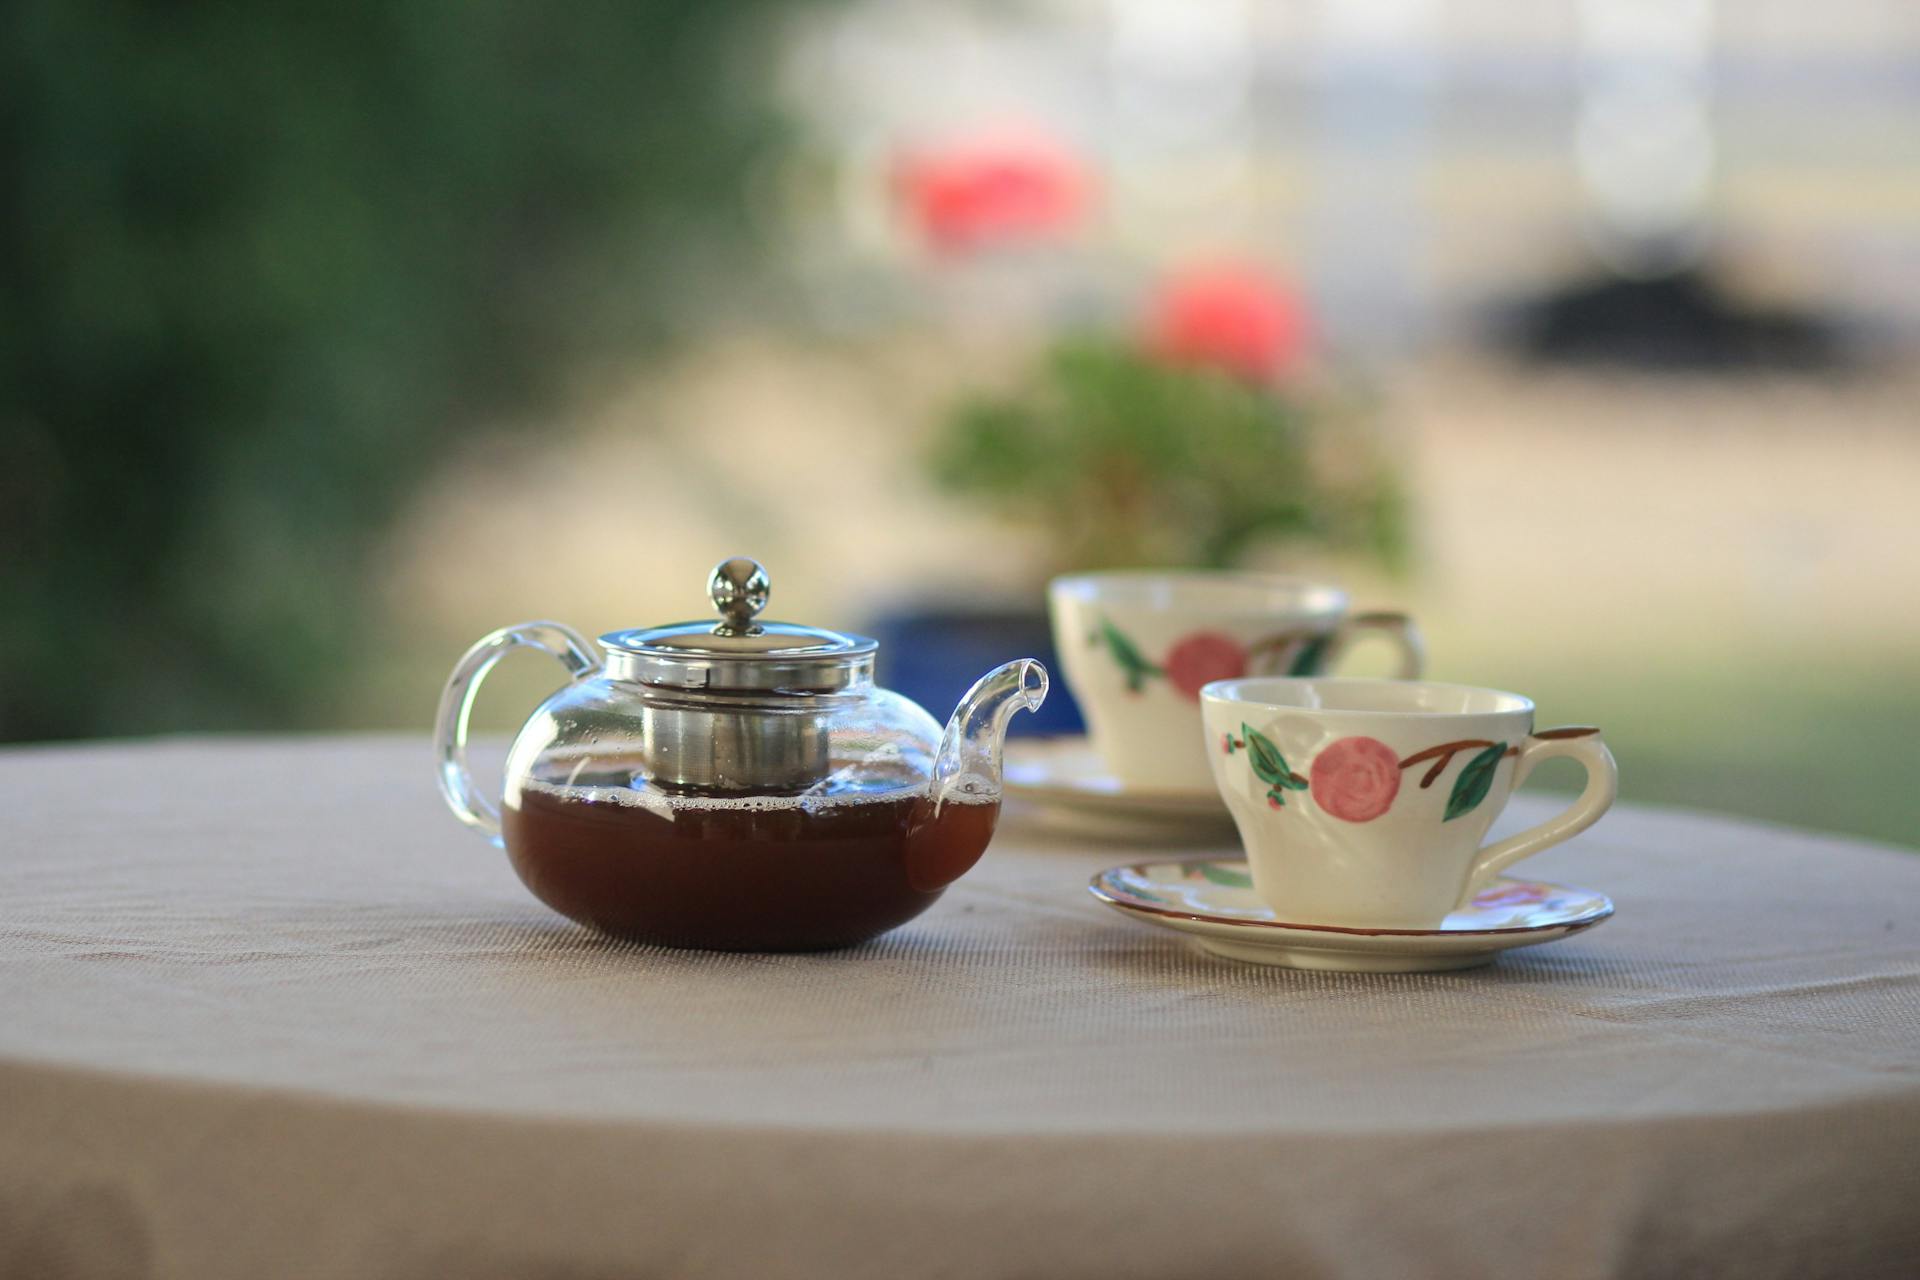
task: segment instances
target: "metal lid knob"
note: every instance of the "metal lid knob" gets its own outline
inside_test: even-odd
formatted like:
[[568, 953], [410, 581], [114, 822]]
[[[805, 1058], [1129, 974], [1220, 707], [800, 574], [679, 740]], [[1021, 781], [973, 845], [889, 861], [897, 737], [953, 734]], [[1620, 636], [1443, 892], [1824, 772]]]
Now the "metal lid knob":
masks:
[[745, 557], [735, 557], [723, 561], [714, 568], [708, 582], [708, 596], [723, 620], [713, 628], [713, 634], [721, 636], [759, 635], [763, 629], [752, 620], [767, 606], [771, 589], [769, 577], [763, 567], [755, 560]]
[[770, 597], [770, 580], [760, 563], [740, 556], [720, 563], [708, 577], [708, 595], [722, 620], [694, 621], [608, 633], [600, 638], [607, 652], [607, 670], [614, 678], [679, 689], [829, 692], [869, 684], [877, 642], [857, 635], [775, 621], [755, 621]]

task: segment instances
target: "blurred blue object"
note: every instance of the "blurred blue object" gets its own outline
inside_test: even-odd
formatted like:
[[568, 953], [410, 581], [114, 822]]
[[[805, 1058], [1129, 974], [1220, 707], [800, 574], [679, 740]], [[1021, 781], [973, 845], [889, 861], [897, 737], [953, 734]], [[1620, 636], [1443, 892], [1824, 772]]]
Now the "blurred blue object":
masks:
[[882, 685], [916, 701], [937, 717], [947, 715], [977, 678], [1002, 663], [1022, 656], [1040, 659], [1052, 678], [1047, 701], [1036, 714], [1015, 717], [1009, 734], [1024, 736], [1051, 736], [1084, 732], [1083, 720], [1062, 679], [1046, 616], [1039, 612], [982, 610], [946, 612], [902, 612], [884, 615], [870, 623], [866, 632], [880, 642], [875, 677]]

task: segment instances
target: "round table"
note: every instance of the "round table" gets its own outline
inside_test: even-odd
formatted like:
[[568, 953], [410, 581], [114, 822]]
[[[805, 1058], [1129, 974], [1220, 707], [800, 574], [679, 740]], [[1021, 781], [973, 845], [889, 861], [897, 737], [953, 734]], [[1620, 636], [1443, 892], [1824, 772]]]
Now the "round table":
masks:
[[[1082, 888], [1093, 871], [1159, 851], [1052, 834], [1014, 809], [985, 861], [921, 919], [861, 949], [797, 957], [680, 952], [609, 942], [550, 914], [519, 887], [504, 858], [440, 809], [423, 740], [360, 738], [186, 740], [0, 751], [0, 965], [0, 1274], [181, 1277], [1050, 1276], [1912, 1276], [1920, 1250], [1920, 855], [1729, 820], [1622, 806], [1588, 834], [1528, 864], [1530, 874], [1609, 891], [1619, 914], [1598, 929], [1467, 972], [1384, 976], [1299, 972], [1210, 959], [1093, 901]], [[1502, 826], [1538, 818], [1545, 802], [1520, 799]]]

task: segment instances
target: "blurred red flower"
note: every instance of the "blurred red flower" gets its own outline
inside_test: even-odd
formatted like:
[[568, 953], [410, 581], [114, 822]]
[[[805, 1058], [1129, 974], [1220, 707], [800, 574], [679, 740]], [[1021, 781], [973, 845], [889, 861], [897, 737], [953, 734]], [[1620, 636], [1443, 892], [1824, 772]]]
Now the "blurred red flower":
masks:
[[1295, 370], [1305, 355], [1308, 319], [1300, 296], [1260, 269], [1246, 264], [1218, 264], [1187, 270], [1165, 279], [1152, 301], [1147, 315], [1146, 344], [1152, 354], [1168, 361], [1217, 367], [1250, 381], [1267, 382]]
[[1035, 132], [997, 131], [963, 137], [938, 146], [909, 151], [900, 156], [895, 175], [896, 196], [922, 238], [939, 252], [964, 253], [999, 244], [1045, 239], [1076, 227], [1087, 205], [1090, 180], [1083, 166], [1066, 147]]

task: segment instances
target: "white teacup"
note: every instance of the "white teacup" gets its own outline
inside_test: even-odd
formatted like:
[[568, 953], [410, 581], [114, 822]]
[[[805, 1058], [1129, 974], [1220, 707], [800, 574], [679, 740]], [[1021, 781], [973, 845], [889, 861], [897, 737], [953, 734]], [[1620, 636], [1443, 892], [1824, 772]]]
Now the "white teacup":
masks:
[[1419, 633], [1407, 615], [1395, 613], [1348, 614], [1348, 596], [1337, 588], [1294, 577], [1246, 572], [1198, 571], [1123, 571], [1059, 577], [1048, 585], [1054, 643], [1066, 681], [1085, 718], [1093, 746], [1110, 774], [1128, 787], [1204, 790], [1212, 780], [1205, 750], [1199, 741], [1200, 691], [1208, 682], [1248, 675], [1317, 675], [1329, 669], [1359, 633], [1377, 631], [1391, 638], [1400, 649], [1400, 677], [1418, 678], [1425, 660]]
[[[1257, 895], [1285, 920], [1366, 928], [1433, 928], [1510, 864], [1584, 831], [1610, 807], [1617, 794], [1617, 766], [1595, 728], [1573, 727], [1533, 732], [1533, 702], [1516, 694], [1449, 684], [1337, 678], [1264, 678], [1211, 683], [1203, 692], [1206, 740], [1215, 779], [1242, 837]], [[1516, 788], [1540, 762], [1561, 756], [1579, 760], [1588, 774], [1579, 799], [1552, 820], [1483, 848], [1486, 833]]]

